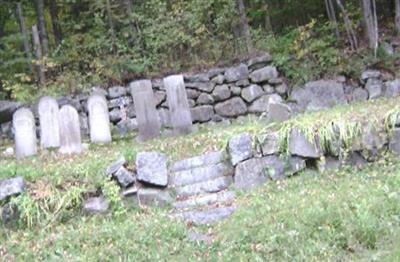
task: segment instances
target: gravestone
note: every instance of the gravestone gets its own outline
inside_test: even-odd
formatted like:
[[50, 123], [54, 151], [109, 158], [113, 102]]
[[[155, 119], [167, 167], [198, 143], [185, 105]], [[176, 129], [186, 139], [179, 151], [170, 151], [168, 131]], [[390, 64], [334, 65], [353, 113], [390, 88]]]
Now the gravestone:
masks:
[[170, 114], [171, 124], [174, 130], [175, 134], [187, 134], [193, 131], [192, 118], [185, 87], [184, 80], [182, 75], [175, 75], [164, 78], [164, 85], [166, 89], [167, 93], [167, 97]]
[[40, 99], [38, 107], [38, 111], [40, 123], [41, 139], [41, 144], [42, 148], [56, 148], [60, 146], [59, 123], [59, 107], [57, 102], [54, 98], [48, 97], [44, 97]]
[[157, 112], [155, 103], [154, 94], [152, 89], [152, 85], [150, 80], [140, 80], [130, 83], [129, 89], [131, 94], [133, 98], [137, 119], [139, 132], [138, 139], [140, 141], [144, 141], [158, 137], [160, 133], [161, 124], [158, 112]]
[[68, 154], [81, 153], [82, 151], [81, 135], [80, 130], [80, 125], [79, 118], [77, 110], [73, 107], [69, 105], [66, 105], [61, 108], [60, 113], [60, 153], [64, 154]]
[[37, 147], [36, 128], [34, 116], [30, 110], [25, 108], [21, 108], [14, 113], [13, 118], [13, 126], [15, 137], [15, 141], [16, 155], [17, 159], [21, 159], [27, 157], [32, 156], [37, 154]]
[[99, 94], [94, 94], [89, 98], [88, 103], [89, 120], [90, 134], [90, 138], [92, 143], [110, 143], [112, 139], [111, 135], [110, 124], [110, 120], [107, 103], [105, 97]]

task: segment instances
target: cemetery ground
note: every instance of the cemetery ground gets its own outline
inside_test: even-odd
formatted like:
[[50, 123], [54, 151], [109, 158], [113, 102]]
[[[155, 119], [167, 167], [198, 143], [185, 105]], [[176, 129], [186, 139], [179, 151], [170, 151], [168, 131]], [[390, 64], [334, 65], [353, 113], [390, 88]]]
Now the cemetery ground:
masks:
[[[258, 134], [275, 128], [283, 132], [288, 125], [295, 125], [307, 129], [322, 128], [332, 121], [339, 121], [349, 130], [357, 123], [366, 121], [381, 124], [399, 112], [400, 98], [384, 99], [337, 107], [326, 111], [301, 115], [280, 125], [268, 125], [264, 122], [251, 119], [230, 125], [220, 124], [213, 126], [200, 127], [198, 132], [185, 136], [163, 138], [144, 143], [135, 142], [132, 137], [116, 140], [108, 146], [91, 146], [82, 155], [69, 157], [49, 151], [43, 152], [38, 156], [18, 162], [12, 159], [0, 159], [0, 180], [21, 175], [28, 181], [27, 193], [15, 199], [24, 210], [21, 223], [13, 228], [0, 227], [0, 261], [26, 261], [33, 258], [38, 260], [95, 261], [100, 257], [104, 260], [175, 261], [209, 260], [240, 261], [252, 259], [287, 261], [352, 261], [357, 260], [398, 261], [400, 257], [400, 162], [390, 155], [360, 170], [346, 168], [340, 171], [327, 171], [323, 173], [308, 171], [287, 180], [268, 183], [258, 190], [247, 193], [240, 193], [236, 201], [238, 209], [231, 218], [216, 225], [195, 227], [172, 219], [167, 209], [139, 208], [133, 205], [123, 205], [115, 185], [104, 176], [105, 168], [122, 155], [133, 165], [136, 153], [143, 151], [155, 151], [165, 153], [171, 161], [222, 149], [231, 136], [246, 132]], [[112, 204], [112, 212], [103, 216], [82, 216], [80, 209], [83, 197], [101, 187]], [[189, 240], [198, 233], [205, 240], [199, 243]], [[8, 146], [2, 144], [1, 153]]]

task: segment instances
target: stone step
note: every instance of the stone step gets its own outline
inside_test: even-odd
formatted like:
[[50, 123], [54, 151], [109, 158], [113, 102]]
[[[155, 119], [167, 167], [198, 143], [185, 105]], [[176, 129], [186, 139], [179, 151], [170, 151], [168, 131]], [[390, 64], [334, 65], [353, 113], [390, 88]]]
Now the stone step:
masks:
[[195, 196], [188, 199], [175, 202], [173, 205], [177, 210], [192, 209], [197, 207], [213, 205], [219, 204], [222, 205], [227, 205], [232, 204], [235, 199], [235, 193], [232, 191], [221, 191], [223, 192], [214, 193], [210, 193], [202, 195]]
[[224, 176], [233, 175], [234, 170], [232, 166], [228, 163], [219, 163], [212, 165], [199, 167], [186, 170], [179, 171], [174, 173], [171, 173], [169, 177], [169, 185], [173, 187], [179, 186], [183, 186], [202, 182]]
[[185, 170], [189, 170], [198, 167], [217, 164], [224, 161], [225, 160], [225, 156], [223, 152], [221, 151], [216, 151], [218, 152], [213, 152], [209, 153], [199, 156], [182, 160], [174, 163], [170, 169], [170, 172], [177, 172]]
[[228, 207], [223, 207], [210, 209], [203, 211], [190, 211], [186, 212], [178, 213], [174, 215], [176, 218], [181, 219], [194, 224], [199, 225], [212, 224], [228, 218], [233, 214], [236, 209], [236, 207], [232, 206]]
[[176, 187], [175, 190], [178, 198], [181, 197], [189, 197], [195, 195], [207, 193], [214, 193], [227, 189], [233, 182], [233, 177], [231, 176], [223, 176], [215, 179], [193, 184], [180, 187]]

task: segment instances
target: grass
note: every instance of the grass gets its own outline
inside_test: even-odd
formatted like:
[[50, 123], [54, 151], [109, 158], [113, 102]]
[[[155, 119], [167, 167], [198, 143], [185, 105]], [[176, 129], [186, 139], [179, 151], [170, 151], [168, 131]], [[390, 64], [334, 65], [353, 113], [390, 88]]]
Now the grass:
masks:
[[[100, 257], [105, 260], [157, 260], [192, 261], [199, 257], [211, 261], [222, 260], [325, 261], [342, 260], [346, 261], [361, 260], [397, 261], [400, 256], [400, 164], [389, 156], [361, 171], [349, 170], [320, 174], [308, 172], [289, 180], [271, 183], [259, 190], [249, 194], [239, 194], [238, 204], [240, 208], [230, 220], [212, 227], [197, 228], [215, 239], [212, 245], [198, 244], [188, 241], [187, 234], [192, 227], [170, 219], [168, 210], [138, 209], [134, 207], [121, 207], [117, 185], [108, 182], [104, 175], [105, 168], [123, 154], [128, 160], [130, 168], [134, 169], [134, 161], [137, 151], [156, 151], [164, 153], [173, 161], [224, 148], [229, 138], [239, 133], [248, 132], [254, 135], [264, 134], [270, 129], [279, 130], [282, 136], [293, 128], [299, 128], [312, 134], [330, 131], [331, 124], [342, 125], [344, 129], [367, 122], [380, 128], [386, 128], [397, 119], [400, 98], [384, 99], [338, 107], [322, 112], [300, 115], [282, 124], [270, 125], [252, 119], [231, 125], [203, 126], [195, 133], [187, 136], [162, 138], [145, 143], [138, 143], [133, 138], [117, 139], [110, 145], [104, 146], [91, 145], [89, 150], [79, 156], [64, 157], [52, 152], [41, 152], [38, 156], [18, 162], [13, 159], [0, 159], [0, 179], [22, 175], [28, 182], [28, 192], [13, 200], [22, 210], [22, 224], [12, 229], [0, 228], [0, 261], [23, 261], [33, 259], [51, 261], [64, 259], [70, 261], [97, 261]], [[80, 211], [83, 198], [90, 192], [96, 192], [100, 187], [113, 204], [113, 212], [105, 217], [82, 217]]]
[[258, 190], [248, 194], [241, 194], [238, 199], [239, 208], [232, 218], [217, 225], [197, 229], [212, 236], [214, 242], [210, 245], [189, 242], [187, 235], [192, 226], [172, 220], [167, 210], [145, 209], [131, 209], [121, 216], [89, 217], [76, 216], [67, 223], [59, 223], [44, 227], [35, 227], [28, 229], [11, 230], [5, 229], [0, 230], [0, 261], [25, 261], [34, 259], [38, 261], [96, 261], [100, 259], [104, 261], [194, 261], [198, 260], [211, 261], [392, 261], [398, 261], [400, 253], [400, 165], [397, 161], [387, 158], [360, 171], [346, 170], [321, 174], [309, 172], [284, 181], [270, 183]]

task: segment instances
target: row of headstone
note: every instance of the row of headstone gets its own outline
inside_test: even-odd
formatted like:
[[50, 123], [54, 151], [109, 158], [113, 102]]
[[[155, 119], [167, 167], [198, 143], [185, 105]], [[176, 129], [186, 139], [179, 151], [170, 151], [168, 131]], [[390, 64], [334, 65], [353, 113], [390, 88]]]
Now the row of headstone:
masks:
[[[38, 107], [39, 118], [41, 134], [40, 139], [41, 147], [45, 149], [54, 148], [59, 148], [60, 153], [66, 154], [82, 153], [82, 147], [79, 116], [77, 110], [73, 107], [69, 105], [65, 105], [60, 110], [56, 99], [49, 97], [45, 97], [40, 100]], [[130, 91], [133, 98], [138, 122], [139, 130], [138, 141], [144, 141], [158, 137], [160, 135], [161, 123], [156, 107], [152, 85], [150, 80], [133, 81], [130, 85]], [[189, 104], [182, 75], [174, 75], [164, 79], [173, 130], [176, 135], [187, 134], [191, 132], [193, 128]], [[15, 112], [13, 119], [13, 126], [15, 133], [15, 138], [16, 156], [19, 159], [37, 154], [37, 148], [36, 127], [33, 113], [29, 109], [23, 108]], [[107, 102], [104, 96], [100, 94], [93, 94], [89, 99], [87, 104], [89, 116], [90, 139], [92, 143], [99, 143], [106, 144], [112, 141], [110, 125], [110, 118], [108, 110]]]

